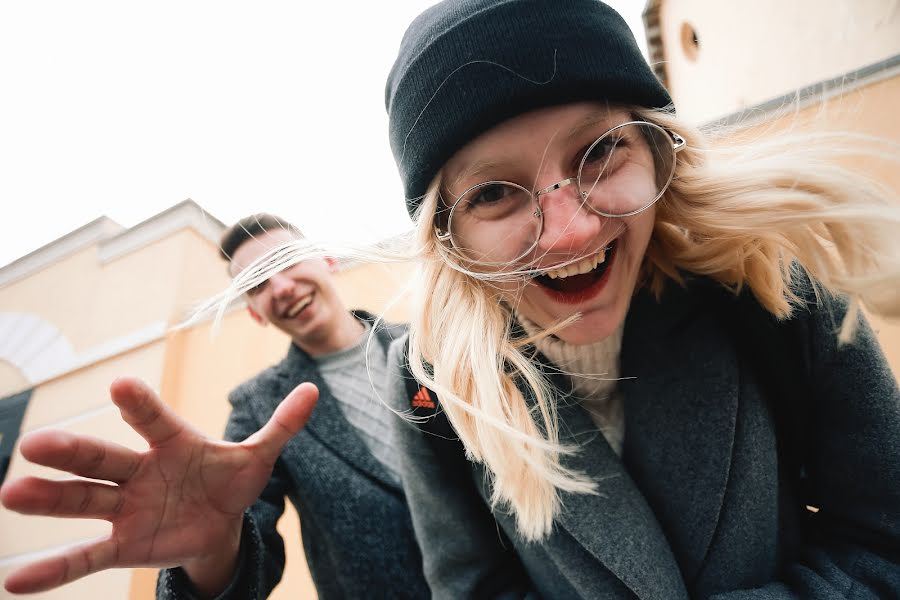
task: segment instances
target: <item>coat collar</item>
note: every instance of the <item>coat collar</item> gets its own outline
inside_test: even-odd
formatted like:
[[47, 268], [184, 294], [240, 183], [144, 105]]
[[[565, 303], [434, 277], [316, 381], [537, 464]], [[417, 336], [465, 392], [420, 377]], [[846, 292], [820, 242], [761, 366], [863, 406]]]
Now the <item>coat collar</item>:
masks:
[[[314, 383], [319, 390], [319, 398], [315, 408], [303, 431], [341, 458], [369, 476], [393, 488], [396, 487], [383, 466], [372, 455], [354, 428], [345, 418], [336, 400], [318, 370], [315, 360], [299, 347], [292, 343], [287, 355], [277, 367], [282, 397], [286, 396], [295, 386], [304, 381]], [[388, 345], [401, 329], [395, 326], [388, 326], [382, 330], [380, 324], [375, 335], [377, 340], [387, 352]], [[360, 311], [354, 311], [354, 316], [361, 320], [374, 323], [375, 318], [370, 314]]]

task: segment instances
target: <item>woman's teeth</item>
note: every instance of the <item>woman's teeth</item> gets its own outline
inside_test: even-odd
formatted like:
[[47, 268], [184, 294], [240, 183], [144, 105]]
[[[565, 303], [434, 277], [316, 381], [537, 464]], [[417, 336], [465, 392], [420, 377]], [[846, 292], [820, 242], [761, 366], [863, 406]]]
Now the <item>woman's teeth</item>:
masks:
[[543, 273], [552, 279], [563, 278], [569, 277], [574, 275], [585, 274], [595, 269], [606, 260], [606, 248], [602, 248], [596, 255], [581, 260], [576, 263], [565, 266], [558, 269], [549, 270]]
[[288, 309], [285, 315], [289, 318], [293, 318], [302, 310], [311, 303], [312, 299], [311, 294], [301, 299]]

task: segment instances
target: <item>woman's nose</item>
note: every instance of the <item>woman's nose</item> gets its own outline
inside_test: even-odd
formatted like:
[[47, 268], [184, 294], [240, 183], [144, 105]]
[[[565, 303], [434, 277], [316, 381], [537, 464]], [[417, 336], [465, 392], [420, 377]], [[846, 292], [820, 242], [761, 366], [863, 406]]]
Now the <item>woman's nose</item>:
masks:
[[539, 197], [543, 218], [543, 229], [538, 244], [538, 248], [542, 254], [557, 253], [569, 254], [587, 249], [595, 243], [603, 228], [608, 225], [609, 219], [598, 215], [583, 203], [576, 184], [572, 183], [545, 193]]

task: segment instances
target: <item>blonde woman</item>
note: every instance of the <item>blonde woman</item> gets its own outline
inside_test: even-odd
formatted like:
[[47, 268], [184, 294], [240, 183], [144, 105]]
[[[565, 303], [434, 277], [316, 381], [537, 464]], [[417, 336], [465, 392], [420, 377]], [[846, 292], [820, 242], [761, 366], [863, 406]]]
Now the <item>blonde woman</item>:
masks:
[[[703, 135], [679, 122], [620, 15], [597, 0], [446, 0], [423, 13], [407, 30], [386, 89], [391, 141], [416, 227], [415, 251], [422, 267], [410, 337], [390, 347], [397, 370], [391, 399], [418, 422], [396, 421], [403, 485], [432, 594], [437, 598], [604, 598], [749, 600], [900, 597], [900, 391], [858, 307], [900, 317], [900, 210], [889, 192], [835, 165], [834, 157], [850, 151], [877, 154], [881, 149], [820, 136], [783, 138], [711, 152]], [[193, 432], [144, 387], [122, 380], [113, 385], [113, 399], [152, 448], [139, 456], [107, 443], [79, 439], [73, 457], [47, 432], [23, 440], [22, 448], [33, 461], [118, 485], [16, 481], [0, 494], [6, 507], [36, 514], [106, 518], [114, 523], [111, 537], [26, 567], [8, 577], [7, 589], [18, 592], [45, 590], [107, 567], [143, 565], [222, 567], [220, 520], [208, 501], [210, 488], [229, 490], [225, 522], [235, 522], [259, 494], [284, 444], [302, 427], [316, 398], [313, 386], [301, 385], [281, 404], [265, 427], [241, 444], [214, 443]], [[252, 265], [231, 292], [246, 291], [286, 264], [315, 254], [285, 247], [269, 262]], [[425, 389], [402, 378], [410, 369]]]
[[391, 140], [417, 230], [422, 292], [411, 326], [408, 357], [411, 370], [437, 397], [435, 410], [418, 394], [409, 405], [425, 422], [402, 429], [405, 486], [434, 597], [657, 598], [883, 598], [900, 596], [900, 391], [857, 305], [895, 316], [900, 312], [900, 216], [891, 195], [834, 165], [835, 139], [772, 140], [741, 150], [710, 152], [703, 135], [679, 122], [620, 16], [599, 1], [447, 0], [424, 12], [408, 29], [386, 87]]

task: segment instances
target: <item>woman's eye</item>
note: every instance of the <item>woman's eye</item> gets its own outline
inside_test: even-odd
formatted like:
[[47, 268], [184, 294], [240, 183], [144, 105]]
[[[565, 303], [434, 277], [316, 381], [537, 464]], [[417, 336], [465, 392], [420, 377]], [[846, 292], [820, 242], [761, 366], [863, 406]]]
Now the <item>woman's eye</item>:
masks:
[[472, 196], [470, 203], [474, 205], [494, 203], [506, 197], [509, 193], [507, 186], [497, 185], [487, 185], [477, 190]]
[[588, 150], [584, 156], [584, 163], [589, 163], [608, 160], [609, 156], [613, 153], [616, 148], [623, 143], [622, 139], [608, 137], [598, 141]]

